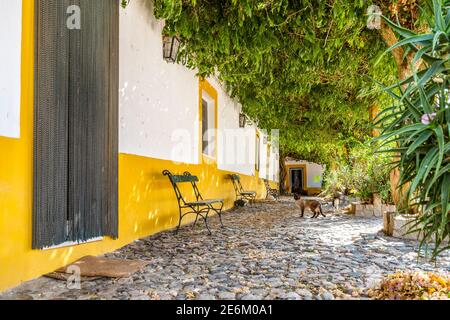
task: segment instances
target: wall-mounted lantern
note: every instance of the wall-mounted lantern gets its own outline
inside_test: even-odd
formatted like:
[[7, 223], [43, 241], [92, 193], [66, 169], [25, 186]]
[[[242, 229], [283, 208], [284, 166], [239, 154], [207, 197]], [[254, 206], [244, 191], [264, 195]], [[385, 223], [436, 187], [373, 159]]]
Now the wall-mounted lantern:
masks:
[[241, 128], [245, 128], [245, 127], [247, 120], [246, 115], [244, 113], [240, 113], [239, 116], [239, 127]]
[[171, 63], [175, 63], [177, 60], [178, 53], [180, 45], [180, 41], [178, 37], [176, 36], [171, 36], [163, 35], [163, 57], [166, 62]]

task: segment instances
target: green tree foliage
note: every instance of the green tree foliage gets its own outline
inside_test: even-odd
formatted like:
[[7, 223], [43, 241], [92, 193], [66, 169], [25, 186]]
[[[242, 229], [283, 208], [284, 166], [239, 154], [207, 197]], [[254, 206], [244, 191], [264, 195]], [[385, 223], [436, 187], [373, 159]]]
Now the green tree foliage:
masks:
[[373, 202], [374, 194], [378, 194], [384, 203], [392, 203], [392, 199], [390, 191], [390, 184], [389, 177], [392, 166], [390, 165], [391, 161], [391, 157], [386, 154], [376, 153], [373, 148], [369, 143], [363, 143], [352, 148], [347, 159], [342, 159], [335, 164], [334, 170], [330, 170], [326, 173], [323, 195], [328, 196], [334, 196], [336, 192], [340, 192], [346, 195], [353, 195], [368, 203]]
[[385, 48], [377, 32], [366, 29], [367, 9], [372, 2], [360, 0], [328, 0], [324, 1], [308, 0], [155, 0], [155, 17], [167, 20], [165, 30], [167, 34], [180, 36], [183, 44], [178, 61], [197, 70], [200, 76], [215, 74], [224, 82], [230, 93], [242, 103], [245, 112], [264, 129], [281, 129], [280, 147], [283, 154], [323, 163], [330, 163], [338, 158], [346, 156], [346, 151], [356, 144], [367, 139], [371, 135], [369, 109], [378, 103], [380, 96], [374, 86], [373, 79], [387, 82], [395, 66], [387, 56], [380, 57]]

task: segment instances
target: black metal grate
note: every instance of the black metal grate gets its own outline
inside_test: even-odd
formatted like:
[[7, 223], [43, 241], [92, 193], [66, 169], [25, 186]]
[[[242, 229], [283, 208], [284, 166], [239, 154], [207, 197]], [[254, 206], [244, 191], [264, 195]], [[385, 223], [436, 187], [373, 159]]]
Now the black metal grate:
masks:
[[[105, 235], [118, 238], [117, 190], [118, 150], [118, 20], [119, 3], [114, 0], [36, 0], [36, 19], [37, 23], [36, 44], [36, 77], [34, 179], [33, 248], [37, 249], [56, 245], [68, 241], [81, 241]], [[82, 30], [70, 30], [66, 27], [67, 11], [68, 5], [77, 5], [81, 7]]]
[[119, 237], [118, 216], [118, 157], [119, 149], [118, 145], [119, 139], [119, 129], [118, 125], [119, 119], [118, 105], [119, 97], [119, 9], [119, 1], [109, 0], [108, 10], [109, 14], [109, 67], [109, 97], [108, 122], [106, 150], [107, 157], [106, 160], [108, 173], [107, 174], [108, 180], [106, 184], [106, 192], [109, 194], [106, 213], [102, 216], [104, 220], [102, 224], [103, 228], [103, 233], [115, 239]]
[[67, 29], [57, 27], [65, 18], [65, 0], [46, 0], [44, 1], [36, 1], [37, 22], [36, 29], [37, 44], [36, 57], [36, 84], [35, 109], [34, 170], [35, 174], [34, 187], [33, 248], [40, 248], [57, 244], [65, 241], [65, 234], [67, 203], [66, 197], [67, 191], [67, 152], [68, 142], [67, 123], [68, 117], [67, 98], [68, 76], [67, 78], [69, 41]]

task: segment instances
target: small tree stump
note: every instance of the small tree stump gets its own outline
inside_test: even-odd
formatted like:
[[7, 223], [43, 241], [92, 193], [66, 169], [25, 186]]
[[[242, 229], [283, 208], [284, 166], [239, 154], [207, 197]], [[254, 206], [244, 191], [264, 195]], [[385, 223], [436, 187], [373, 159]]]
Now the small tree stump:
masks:
[[419, 238], [419, 234], [420, 233], [416, 232], [410, 234], [407, 234], [410, 228], [409, 224], [415, 220], [417, 218], [414, 216], [410, 216], [398, 215], [393, 218], [394, 222], [393, 237], [403, 239], [414, 240], [418, 240]]
[[384, 213], [383, 211], [383, 219], [384, 227], [383, 232], [388, 236], [393, 236], [394, 230], [394, 218], [396, 214], [396, 212], [389, 211], [385, 211]]
[[378, 194], [373, 194], [373, 198], [374, 216], [377, 217], [382, 217], [383, 212], [382, 211], [382, 200], [380, 195]]

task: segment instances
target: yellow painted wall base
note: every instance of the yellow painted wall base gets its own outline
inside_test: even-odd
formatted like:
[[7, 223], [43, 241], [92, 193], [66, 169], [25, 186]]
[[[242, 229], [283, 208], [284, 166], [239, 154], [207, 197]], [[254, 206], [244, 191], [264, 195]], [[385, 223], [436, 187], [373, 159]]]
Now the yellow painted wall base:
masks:
[[315, 196], [319, 195], [322, 191], [321, 189], [317, 188], [307, 188], [308, 197], [309, 196]]
[[[135, 240], [176, 226], [178, 222], [178, 209], [174, 192], [167, 177], [161, 175], [164, 168], [180, 174], [187, 170], [200, 178], [199, 187], [205, 198], [225, 198], [225, 209], [232, 208], [234, 201], [234, 191], [231, 181], [226, 179], [228, 173], [217, 169], [215, 164], [193, 165], [174, 164], [170, 161], [159, 160], [123, 154], [119, 156], [119, 240], [106, 239], [102, 241], [63, 248], [41, 251], [31, 249], [32, 237], [33, 147], [33, 47], [34, 43], [33, 0], [23, 0], [23, 20], [21, 100], [21, 139], [0, 138], [0, 291], [4, 290], [62, 267], [87, 255], [97, 255], [117, 249]], [[242, 182], [245, 188], [257, 191], [261, 197], [265, 196], [265, 187], [263, 182], [256, 177], [242, 176]], [[192, 217], [185, 220], [186, 224], [193, 221]]]
[[[161, 175], [164, 169], [181, 174], [186, 170], [200, 178], [199, 188], [205, 198], [223, 198], [225, 202], [225, 210], [232, 208], [235, 200], [235, 195], [232, 183], [228, 178], [229, 172], [218, 170], [215, 165], [198, 165], [178, 164], [168, 161], [122, 154], [119, 157], [119, 240], [114, 240], [107, 238], [103, 241], [44, 251], [31, 250], [31, 186], [22, 186], [30, 192], [20, 192], [18, 186], [7, 195], [2, 189], [0, 193], [1, 198], [9, 201], [2, 201], [1, 211], [0, 232], [0, 291], [54, 270], [71, 263], [86, 255], [97, 255], [117, 249], [136, 240], [177, 226], [179, 220], [178, 207], [173, 189], [167, 177]], [[257, 190], [259, 197], [265, 197], [265, 187], [263, 181], [253, 177], [241, 175], [242, 183], [247, 190]], [[191, 186], [188, 184], [180, 188], [188, 196], [193, 196]], [[185, 217], [184, 224], [193, 222], [195, 215]], [[3, 175], [0, 179], [2, 185], [12, 184]], [[21, 179], [24, 183], [31, 182], [31, 169], [27, 173], [29, 179]], [[19, 167], [12, 162], [7, 162], [13, 167]], [[18, 208], [17, 203], [25, 204]]]

